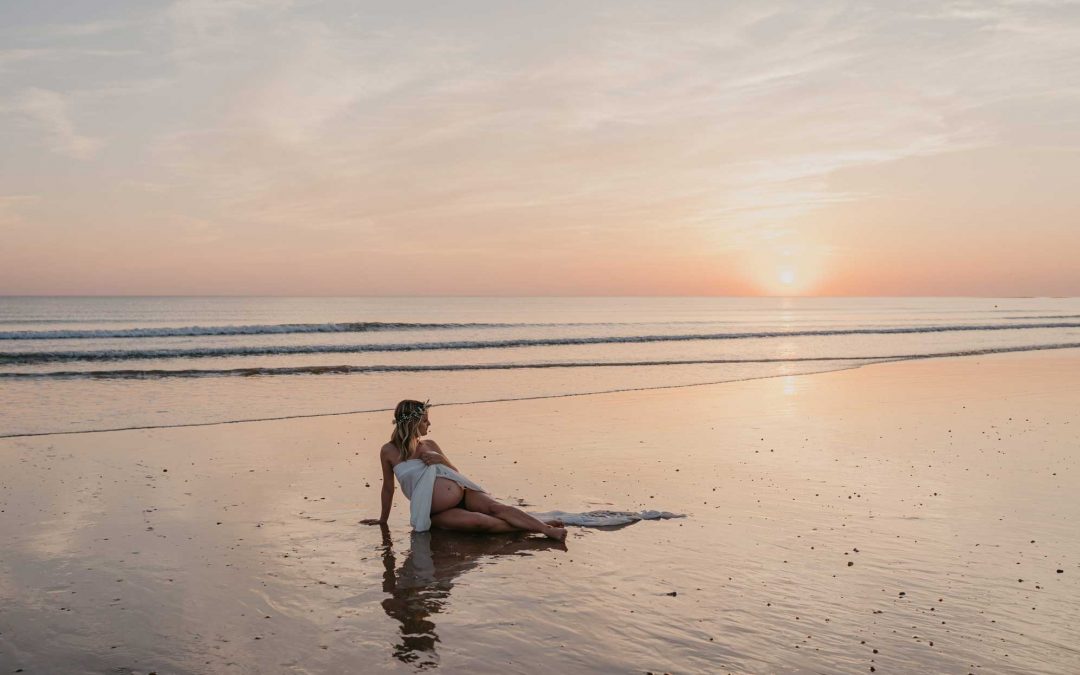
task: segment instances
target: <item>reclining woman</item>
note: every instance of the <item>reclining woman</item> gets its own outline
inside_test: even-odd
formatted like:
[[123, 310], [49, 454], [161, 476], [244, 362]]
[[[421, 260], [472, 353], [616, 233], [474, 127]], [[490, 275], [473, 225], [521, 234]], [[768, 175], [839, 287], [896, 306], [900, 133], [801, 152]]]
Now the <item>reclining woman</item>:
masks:
[[521, 531], [540, 533], [558, 541], [564, 541], [568, 533], [559, 521], [543, 522], [519, 509], [497, 502], [479, 485], [460, 474], [439, 446], [433, 440], [420, 440], [430, 429], [429, 404], [414, 400], [403, 400], [396, 407], [394, 415], [394, 430], [389, 442], [381, 447], [380, 456], [383, 473], [383, 485], [381, 493], [381, 513], [379, 519], [366, 519], [361, 523], [383, 525], [387, 523], [393, 500], [395, 476], [410, 502], [411, 524], [416, 531], [426, 531], [432, 527], [448, 530], [494, 533]]

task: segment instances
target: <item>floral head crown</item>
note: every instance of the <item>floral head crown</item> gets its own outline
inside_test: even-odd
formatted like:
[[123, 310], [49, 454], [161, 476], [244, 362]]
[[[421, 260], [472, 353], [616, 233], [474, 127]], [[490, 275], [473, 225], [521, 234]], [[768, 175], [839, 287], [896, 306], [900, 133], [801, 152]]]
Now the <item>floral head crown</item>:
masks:
[[396, 425], [398, 424], [409, 423], [421, 419], [430, 407], [430, 400], [423, 403], [418, 407], [409, 412], [403, 414], [399, 417], [395, 416], [393, 423]]

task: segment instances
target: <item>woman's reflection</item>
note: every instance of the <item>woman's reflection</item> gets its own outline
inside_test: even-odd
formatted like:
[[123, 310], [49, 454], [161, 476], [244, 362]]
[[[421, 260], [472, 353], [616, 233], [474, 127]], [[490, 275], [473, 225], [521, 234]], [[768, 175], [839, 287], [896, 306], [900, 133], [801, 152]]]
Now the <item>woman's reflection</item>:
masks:
[[447, 606], [455, 578], [478, 565], [484, 557], [506, 555], [528, 555], [534, 551], [554, 549], [565, 550], [564, 544], [547, 539], [532, 538], [521, 534], [481, 535], [436, 530], [411, 533], [411, 547], [398, 570], [389, 529], [384, 525], [382, 549], [384, 568], [383, 591], [390, 595], [381, 602], [385, 613], [401, 623], [402, 642], [394, 645], [394, 656], [400, 660], [421, 667], [438, 665], [436, 645], [440, 640], [435, 631], [436, 626], [431, 617]]

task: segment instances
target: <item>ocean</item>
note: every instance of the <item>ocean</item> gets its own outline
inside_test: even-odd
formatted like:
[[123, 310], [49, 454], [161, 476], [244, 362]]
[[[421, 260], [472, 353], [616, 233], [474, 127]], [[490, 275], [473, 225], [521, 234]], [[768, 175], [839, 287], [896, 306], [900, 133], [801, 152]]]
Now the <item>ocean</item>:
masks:
[[391, 409], [401, 398], [416, 398], [442, 405], [695, 385], [838, 370], [886, 361], [978, 355], [1001, 352], [1080, 347], [1080, 298], [602, 298], [0, 297], [0, 437], [23, 435], [206, 424]]

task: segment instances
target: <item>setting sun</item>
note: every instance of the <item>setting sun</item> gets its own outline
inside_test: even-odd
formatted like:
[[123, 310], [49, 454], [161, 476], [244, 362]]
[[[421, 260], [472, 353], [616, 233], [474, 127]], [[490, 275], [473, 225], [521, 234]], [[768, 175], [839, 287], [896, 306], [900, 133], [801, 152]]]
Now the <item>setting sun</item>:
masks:
[[828, 271], [831, 267], [831, 249], [828, 245], [804, 236], [786, 233], [781, 236], [770, 239], [749, 242], [741, 252], [741, 271], [745, 278], [751, 281], [761, 294], [776, 296], [799, 296], [815, 294], [828, 277]]

